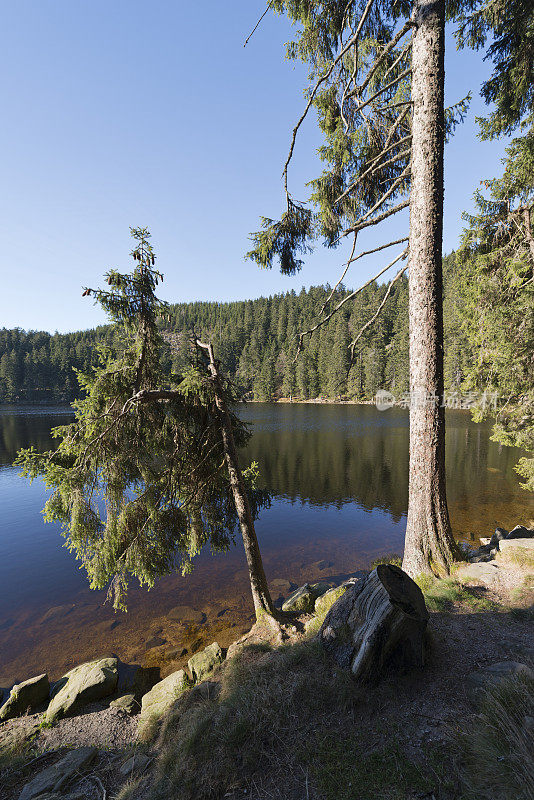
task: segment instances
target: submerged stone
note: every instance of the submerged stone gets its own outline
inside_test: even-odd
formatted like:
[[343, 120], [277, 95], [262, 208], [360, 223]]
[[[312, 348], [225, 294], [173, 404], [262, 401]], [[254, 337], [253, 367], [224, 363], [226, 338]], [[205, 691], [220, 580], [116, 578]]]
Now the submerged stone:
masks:
[[206, 621], [206, 615], [202, 612], [196, 609], [194, 609], [188, 606], [184, 606], [180, 605], [173, 608], [167, 614], [167, 618], [174, 621], [186, 623], [201, 624]]

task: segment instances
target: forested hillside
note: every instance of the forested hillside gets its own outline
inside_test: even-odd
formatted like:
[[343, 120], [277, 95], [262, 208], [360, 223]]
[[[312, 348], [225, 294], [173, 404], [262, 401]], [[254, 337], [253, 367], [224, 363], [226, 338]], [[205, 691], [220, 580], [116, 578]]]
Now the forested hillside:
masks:
[[[400, 395], [408, 389], [408, 325], [407, 314], [408, 286], [406, 280], [399, 282], [379, 317], [360, 339], [351, 371], [348, 343], [378, 308], [386, 290], [385, 285], [372, 284], [346, 305], [340, 313], [308, 339], [298, 361], [294, 361], [298, 334], [312, 325], [330, 290], [323, 286], [266, 298], [228, 303], [198, 302], [171, 306], [170, 332], [180, 334], [192, 331], [213, 340], [219, 358], [230, 377], [254, 399], [337, 397], [368, 399], [381, 387]], [[87, 370], [97, 360], [96, 343], [113, 339], [113, 329], [107, 325], [92, 330], [65, 334], [0, 329], [0, 401], [8, 402], [17, 400], [47, 402], [72, 400], [77, 395], [76, 369]], [[454, 255], [446, 259], [445, 317], [446, 323], [446, 379], [448, 387], [460, 384], [467, 352], [458, 321], [455, 294]], [[187, 336], [173, 336], [178, 352], [172, 356], [176, 371], [180, 368], [180, 348], [185, 353], [188, 346]], [[340, 300], [349, 290], [336, 291], [331, 303]]]

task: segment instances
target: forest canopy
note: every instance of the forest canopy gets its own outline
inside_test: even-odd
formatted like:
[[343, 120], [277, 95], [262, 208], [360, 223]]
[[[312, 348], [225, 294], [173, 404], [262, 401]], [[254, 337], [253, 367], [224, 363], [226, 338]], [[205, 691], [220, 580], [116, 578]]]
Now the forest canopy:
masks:
[[[318, 330], [295, 362], [298, 333], [311, 323], [329, 292], [328, 285], [258, 299], [226, 303], [204, 302], [170, 305], [169, 320], [164, 333], [176, 352], [167, 354], [177, 370], [188, 349], [187, 336], [193, 327], [200, 336], [212, 340], [226, 374], [245, 391], [250, 399], [268, 400], [283, 397], [306, 399], [319, 397], [369, 399], [381, 388], [400, 396], [408, 390], [408, 348], [407, 283], [405, 279], [399, 282], [382, 314], [361, 340], [352, 369], [349, 373], [350, 354], [348, 348], [351, 335], [378, 307], [386, 290], [384, 285], [373, 283], [330, 325]], [[96, 343], [110, 343], [114, 335], [112, 326], [101, 326], [93, 330], [64, 334], [2, 329], [0, 333], [0, 401], [56, 402], [71, 401], [79, 392], [74, 369], [84, 371], [97, 363]], [[445, 258], [446, 284], [445, 308], [446, 330], [446, 388], [457, 388], [463, 379], [469, 354], [458, 322], [454, 267], [455, 255]], [[350, 291], [341, 287], [335, 294], [340, 299]]]

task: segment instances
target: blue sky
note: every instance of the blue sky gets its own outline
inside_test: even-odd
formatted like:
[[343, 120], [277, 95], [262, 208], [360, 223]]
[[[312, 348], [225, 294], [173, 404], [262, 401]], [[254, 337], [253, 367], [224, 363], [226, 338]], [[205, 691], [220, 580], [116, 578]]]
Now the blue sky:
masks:
[[[287, 20], [269, 14], [245, 49], [242, 43], [265, 7], [263, 0], [206, 0], [201, 4], [172, 0], [19, 0], [3, 4], [1, 38], [3, 65], [0, 81], [3, 120], [0, 130], [0, 213], [1, 261], [0, 326], [66, 331], [90, 327], [106, 319], [81, 293], [81, 285], [98, 286], [107, 268], [131, 269], [129, 226], [146, 225], [151, 229], [159, 267], [166, 276], [160, 295], [170, 301], [245, 299], [336, 280], [345, 251], [316, 250], [297, 277], [287, 278], [244, 261], [250, 232], [258, 228], [260, 215], [278, 217], [283, 205], [281, 171], [287, 152], [290, 132], [303, 107], [304, 69], [284, 60], [284, 44], [292, 35]], [[454, 103], [472, 89], [474, 98], [468, 118], [446, 149], [445, 251], [455, 248], [462, 227], [461, 216], [480, 180], [498, 174], [505, 143], [481, 143], [476, 137], [475, 116], [484, 110], [477, 92], [489, 69], [479, 53], [456, 52], [451, 35], [448, 39], [446, 102]], [[315, 174], [318, 134], [311, 120], [302, 132], [290, 179], [294, 196], [306, 197], [305, 182]], [[349, 272], [345, 284], [355, 287], [383, 263], [378, 258]], [[379, 241], [374, 230], [359, 242], [367, 249]], [[393, 222], [391, 232], [403, 234], [408, 218]]]

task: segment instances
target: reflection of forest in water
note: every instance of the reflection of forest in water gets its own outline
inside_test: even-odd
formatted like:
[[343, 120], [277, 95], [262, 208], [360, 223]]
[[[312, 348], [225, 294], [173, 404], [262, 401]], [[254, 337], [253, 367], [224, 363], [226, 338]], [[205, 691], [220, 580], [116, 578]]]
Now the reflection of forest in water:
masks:
[[0, 466], [11, 466], [19, 449], [33, 446], [37, 451], [42, 452], [53, 447], [55, 441], [50, 433], [52, 428], [72, 422], [74, 417], [63, 407], [51, 407], [17, 406], [0, 405]]
[[[367, 512], [377, 508], [389, 513], [397, 523], [407, 511], [409, 422], [407, 412], [396, 408], [381, 412], [369, 405], [327, 405], [255, 403], [239, 407], [239, 413], [250, 425], [253, 435], [243, 455], [244, 462], [257, 461], [260, 467], [261, 483], [276, 496], [322, 506], [338, 507], [354, 501]], [[448, 496], [455, 529], [465, 531], [499, 523], [512, 526], [532, 515], [532, 497], [520, 489], [513, 467], [520, 455], [519, 450], [502, 447], [490, 440], [490, 423], [474, 424], [467, 412], [449, 411], [447, 415], [447, 468]], [[32, 445], [41, 452], [54, 446], [50, 428], [73, 421], [65, 408], [13, 407], [0, 407], [0, 465], [11, 465], [19, 448]], [[511, 520], [511, 508], [518, 518]]]
[[[380, 412], [372, 406], [250, 404], [240, 413], [251, 424], [254, 434], [246, 450], [246, 461], [256, 460], [260, 466], [262, 483], [276, 495], [313, 504], [339, 506], [354, 501], [367, 511], [377, 508], [390, 513], [396, 522], [407, 512], [409, 423], [407, 411], [397, 409]], [[491, 424], [474, 424], [467, 412], [447, 411], [447, 469], [448, 493], [454, 527], [460, 532], [482, 525], [492, 525], [506, 504], [512, 504], [518, 515], [532, 513], [532, 498], [520, 488], [513, 467], [521, 453], [516, 449], [502, 447], [490, 440]], [[511, 526], [510, 509], [502, 522]], [[465, 519], [468, 510], [472, 515], [472, 520]]]

